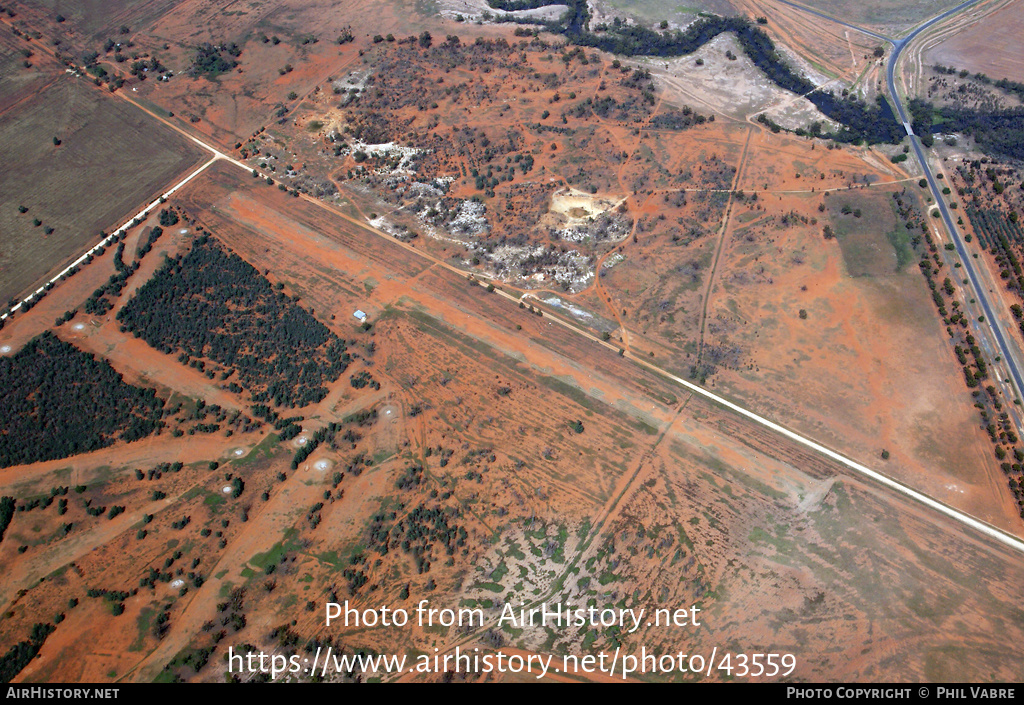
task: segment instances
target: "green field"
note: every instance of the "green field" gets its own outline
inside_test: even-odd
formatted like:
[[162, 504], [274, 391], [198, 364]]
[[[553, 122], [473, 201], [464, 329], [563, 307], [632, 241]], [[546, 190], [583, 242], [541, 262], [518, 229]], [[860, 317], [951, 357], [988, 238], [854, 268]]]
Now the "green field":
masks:
[[[840, 245], [847, 273], [854, 277], [882, 277], [894, 275], [902, 271], [913, 255], [906, 229], [898, 222], [892, 206], [892, 192], [888, 190], [837, 193], [830, 197], [828, 205], [830, 220]], [[844, 208], [851, 212], [843, 213]]]
[[109, 96], [80, 79], [67, 74], [34, 97], [5, 112], [0, 120], [0, 162], [5, 166], [0, 175], [0, 206], [0, 304], [26, 293], [98, 241], [100, 230], [112, 228], [157, 196], [203, 156], [200, 149], [124, 101]]

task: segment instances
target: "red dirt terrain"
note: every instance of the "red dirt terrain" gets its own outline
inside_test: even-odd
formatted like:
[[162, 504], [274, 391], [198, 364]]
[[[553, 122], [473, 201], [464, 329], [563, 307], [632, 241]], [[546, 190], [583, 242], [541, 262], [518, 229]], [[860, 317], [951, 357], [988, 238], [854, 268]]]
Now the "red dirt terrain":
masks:
[[[684, 377], [1009, 533], [1022, 533], [1017, 508], [980, 419], [999, 399], [969, 395], [953, 347], [963, 334], [936, 306], [920, 261], [945, 276], [947, 265], [916, 225], [924, 218], [915, 183], [880, 151], [773, 133], [759, 123], [682, 104], [646, 71], [506, 28], [440, 24], [432, 43], [415, 37], [424, 26], [397, 4], [356, 26], [357, 5], [259, 3], [233, 13], [197, 0], [70, 15], [60, 30], [81, 51], [126, 24], [131, 41], [177, 71], [168, 81], [136, 80], [121, 90], [147, 120], [203, 137], [253, 170], [219, 159], [108, 250], [0, 329], [4, 363], [45, 331], [109, 364], [128, 385], [153, 389], [163, 403], [154, 432], [84, 453], [0, 469], [0, 493], [16, 505], [0, 545], [3, 654], [40, 623], [54, 628], [14, 679], [25, 683], [267, 680], [266, 674], [228, 672], [228, 648], [309, 657], [328, 645], [337, 653], [450, 654], [456, 649], [531, 655], [761, 653], [791, 654], [793, 680], [1021, 680], [1020, 556], [1009, 548], [687, 388], [667, 375]], [[498, 625], [504, 604], [534, 607], [543, 602], [616, 609], [700, 608], [700, 627]], [[483, 624], [348, 628], [324, 622], [324, 603], [347, 601], [361, 610], [417, 606], [481, 610]], [[239, 42], [239, 66], [208, 79], [183, 74], [197, 42]], [[527, 674], [328, 672], [327, 680], [526, 680]], [[684, 681], [750, 679], [720, 668], [700, 675], [675, 668], [631, 679]], [[550, 673], [551, 680], [609, 680], [609, 673]], [[140, 259], [154, 225], [172, 222]], [[265, 340], [281, 340], [281, 350], [254, 356]], [[21, 19], [42, 27], [45, 7]], [[60, 408], [45, 408], [59, 433]], [[351, 22], [353, 41], [335, 41]]]
[[[299, 412], [310, 419], [292, 442], [210, 437], [211, 446], [144, 441], [124, 447], [121, 457], [106, 452], [78, 458], [74, 477], [94, 503], [128, 505], [129, 512], [113, 520], [68, 513], [85, 527], [29, 550], [35, 565], [57, 571], [38, 584], [30, 574], [17, 581], [28, 590], [9, 609], [16, 625], [48, 609], [69, 613], [22, 679], [51, 679], [69, 658], [80, 664], [82, 679], [149, 679], [164, 674], [197, 677], [184, 660], [215, 643], [262, 643], [269, 631], [356, 648], [394, 649], [508, 644], [541, 652], [612, 648], [611, 633], [567, 634], [550, 642], [544, 630], [457, 632], [383, 629], [348, 633], [324, 628], [318, 604], [336, 591], [361, 604], [412, 605], [425, 594], [443, 604], [489, 605], [496, 599], [612, 600], [614, 594], [632, 594], [653, 605], [701, 603], [706, 619], [698, 631], [641, 630], [624, 641], [633, 647], [768, 649], [794, 652], [802, 677], [884, 678], [894, 664], [919, 678], [948, 678], [955, 666], [1015, 678], [1019, 667], [991, 636], [1014, 630], [1008, 557], [919, 508], [837, 470], [827, 462], [649, 376], [617, 356], [481, 289], [312, 203], [248, 181], [242, 172], [219, 166], [183, 194], [178, 205], [197, 226], [222, 235], [225, 245], [249, 258], [276, 262], [270, 274], [340, 334], [373, 343], [372, 356], [354, 366], [322, 403]], [[423, 574], [400, 548], [381, 555], [366, 525], [397, 531], [425, 511], [441, 511], [466, 534], [465, 548], [433, 559]], [[110, 613], [111, 600], [82, 593], [127, 588], [147, 563], [159, 570], [180, 550], [186, 594], [159, 581], [123, 598], [124, 614]], [[332, 421], [352, 430], [349, 442], [337, 437], [292, 471], [288, 464], [298, 442]], [[186, 465], [160, 480], [135, 480], [132, 471], [174, 457]], [[35, 486], [42, 489], [64, 476], [67, 460], [34, 467]], [[372, 331], [359, 333], [350, 313], [357, 305], [371, 312]], [[245, 478], [238, 500], [219, 492], [228, 474]], [[381, 387], [354, 389], [346, 379], [365, 369]], [[18, 516], [5, 555], [30, 527]], [[378, 412], [367, 427], [349, 419], [361, 409]], [[46, 536], [48, 510], [27, 513]], [[224, 668], [210, 663], [197, 676], [219, 680]], [[108, 620], [134, 628], [88, 631]], [[955, 626], [969, 613], [975, 626], [968, 635]], [[857, 637], [879, 648], [845, 650]], [[6, 483], [3, 491], [28, 496], [33, 490]], [[170, 526], [184, 515], [192, 519], [182, 530]], [[147, 504], [156, 488], [168, 497]], [[197, 588], [187, 572], [205, 576]], [[81, 606], [60, 608], [77, 595]], [[11, 482], [26, 472], [12, 467]], [[581, 418], [582, 435], [569, 427]], [[854, 630], [872, 622], [872, 633]]]

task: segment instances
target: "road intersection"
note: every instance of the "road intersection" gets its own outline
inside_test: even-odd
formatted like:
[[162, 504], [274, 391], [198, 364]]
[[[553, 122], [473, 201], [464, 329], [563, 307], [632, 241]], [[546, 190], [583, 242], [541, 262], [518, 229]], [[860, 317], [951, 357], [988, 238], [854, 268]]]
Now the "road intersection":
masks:
[[[603, 346], [677, 385], [824, 456], [853, 472], [925, 506], [1011, 549], [1024, 553], [1024, 540], [954, 508], [837, 452], [810, 438], [749, 410], [703, 387], [677, 376], [645, 359], [601, 339], [558, 315], [545, 311], [545, 318], [598, 345]], [[1017, 368], [1009, 354], [996, 317], [992, 313], [977, 275], [970, 264], [964, 245], [950, 218], [923, 155], [920, 145], [909, 128], [901, 101], [896, 96], [893, 83], [894, 69], [900, 50], [923, 29], [979, 1], [970, 0], [921, 25], [905, 38], [897, 41], [852, 25], [842, 24], [893, 43], [898, 48], [890, 59], [889, 80], [900, 117], [904, 121], [926, 173], [969, 276], [985, 308], [987, 319], [993, 322], [992, 330], [1019, 390], [1023, 388]], [[134, 223], [143, 219], [175, 193], [218, 161], [224, 161], [247, 172], [266, 178], [271, 178], [249, 165], [229, 156], [122, 94], [125, 100], [176, 131], [210, 153], [210, 158], [44, 285], [0, 316], [2, 321], [22, 307], [27, 301], [44, 292], [95, 252], [108, 245]], [[467, 273], [407, 243], [403, 243], [366, 222], [347, 215], [314, 198], [302, 194], [303, 198], [374, 235], [404, 248], [461, 277], [466, 277]], [[532, 296], [528, 293], [511, 293], [495, 286], [495, 293], [517, 304]], [[778, 0], [786, 4], [832, 20], [825, 15], [795, 4]], [[477, 279], [479, 286], [487, 286], [492, 282]]]

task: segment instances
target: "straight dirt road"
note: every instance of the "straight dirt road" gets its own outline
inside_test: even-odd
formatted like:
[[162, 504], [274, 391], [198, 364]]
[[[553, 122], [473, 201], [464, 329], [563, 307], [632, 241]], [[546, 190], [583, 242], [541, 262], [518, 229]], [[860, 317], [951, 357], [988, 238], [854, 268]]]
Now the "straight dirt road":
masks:
[[[629, 352], [623, 356], [681, 386], [825, 456], [851, 470], [924, 505], [1009, 547], [1024, 553], [1024, 542], [1008, 533], [951, 507], [836, 452], [813, 440], [752, 412], [706, 389], [681, 378]], [[398, 242], [391, 236], [374, 228], [366, 223], [331, 209], [334, 213], [367, 231], [390, 242], [397, 242], [408, 250], [462, 277], [466, 276], [465, 272], [405, 243]], [[616, 351], [620, 349], [556, 315], [546, 312], [545, 316], [552, 321], [595, 343]], [[252, 167], [225, 155], [195, 137], [189, 136], [195, 143], [214, 153], [216, 159], [222, 159], [248, 172], [254, 171]], [[494, 292], [517, 304], [527, 295], [517, 296], [497, 288]], [[303, 195], [310, 202], [325, 208], [330, 207], [317, 200]], [[480, 286], [486, 286], [488, 282], [480, 281]], [[266, 174], [259, 173], [266, 179]]]
[[[985, 536], [1024, 554], [1024, 541], [1006, 532], [951, 507], [902, 483], [869, 468], [809, 438], [744, 408], [723, 397], [679, 377], [633, 354], [622, 350], [550, 312], [545, 312], [545, 317], [593, 343], [606, 347], [687, 390], [703, 397], [770, 430], [817, 452], [859, 475], [915, 501]], [[125, 100], [186, 137], [210, 153], [212, 158], [186, 177], [160, 198], [142, 210], [138, 217], [156, 207], [169, 196], [200, 174], [217, 161], [223, 160], [245, 171], [267, 179], [267, 175], [224, 153], [134, 102], [127, 96], [122, 96]], [[318, 200], [302, 194], [304, 200], [330, 211], [335, 215], [358, 226], [365, 231], [402, 247], [461, 277], [466, 277], [467, 273], [406, 243], [402, 243], [365, 222], [342, 213]], [[495, 292], [504, 298], [518, 305], [529, 293], [515, 295], [496, 287]], [[972, 0], [959, 7], [970, 5], [978, 0]], [[480, 286], [486, 286], [488, 281], [479, 281]]]

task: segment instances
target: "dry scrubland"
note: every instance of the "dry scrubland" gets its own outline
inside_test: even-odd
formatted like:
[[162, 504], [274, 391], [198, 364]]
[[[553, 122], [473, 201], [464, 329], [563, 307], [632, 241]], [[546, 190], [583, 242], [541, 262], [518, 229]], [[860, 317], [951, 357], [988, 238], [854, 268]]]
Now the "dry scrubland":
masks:
[[[653, 353], [679, 372], [705, 376], [715, 388], [855, 455], [872, 446], [900, 456], [899, 463], [885, 464], [886, 471], [1009, 528], [1018, 523], [1013, 503], [990, 504], [992, 493], [1010, 499], [999, 486], [1004, 482], [960, 380], [940, 321], [931, 312], [931, 295], [917, 265], [909, 234], [897, 218], [893, 196], [916, 184], [863, 187], [863, 177], [879, 178], [870, 167], [845, 155], [754, 135], [746, 152], [737, 187], [746, 197], [733, 199], [724, 231], [687, 242], [659, 236], [657, 226], [624, 252], [625, 259], [601, 274], [603, 297], [611, 296], [628, 330], [630, 350]], [[824, 195], [800, 188], [841, 174], [860, 185]], [[594, 310], [602, 303], [589, 293], [581, 298]], [[826, 224], [836, 232], [836, 239], [825, 241], [821, 234]], [[662, 197], [650, 197], [652, 211], [662, 208]], [[960, 430], [953, 439], [946, 435], [951, 424]]]
[[[647, 648], [794, 652], [799, 679], [1021, 679], [1019, 587], [1024, 576], [1017, 557], [634, 365], [615, 346], [705, 384], [968, 512], [1019, 533], [1019, 520], [917, 265], [922, 246], [901, 223], [921, 217], [916, 184], [879, 152], [774, 134], [745, 115], [715, 113], [713, 95], [667, 93], [662, 79], [600, 55], [563, 49], [504, 28], [430, 24], [431, 42], [408, 7], [359, 3], [258, 3], [223, 13], [198, 2], [88, 6], [54, 29], [78, 51], [96, 50], [124, 24], [135, 47], [159, 55], [177, 76], [133, 83], [125, 96], [260, 170], [260, 178], [220, 161], [171, 199], [168, 213], [151, 217], [0, 332], [0, 347], [11, 355], [45, 331], [110, 364], [128, 385], [153, 390], [163, 402], [158, 432], [77, 455], [0, 469], [0, 492], [19, 504], [0, 544], [3, 654], [41, 622], [56, 627], [18, 680], [223, 680], [227, 645], [302, 653], [329, 642], [340, 649], [390, 651], [500, 646], [542, 653]], [[324, 629], [321, 604], [328, 599], [410, 608], [425, 597], [439, 607], [476, 606], [495, 616], [503, 601], [560, 601], [655, 608], [699, 604], [707, 618], [701, 630], [582, 631]], [[252, 320], [301, 346], [343, 345], [344, 367], [259, 358]], [[238, 68], [211, 79], [186, 76], [196, 42], [238, 41]], [[197, 249], [222, 251], [223, 283], [201, 291], [185, 285], [197, 272], [164, 264]], [[171, 298], [157, 336], [140, 314], [155, 287]], [[51, 7], [40, 2], [18, 20], [54, 26]], [[552, 322], [553, 312], [614, 346], [601, 346]], [[849, 45], [850, 71], [864, 71], [866, 45]], [[139, 133], [157, 134], [159, 122], [137, 111]], [[351, 21], [354, 42], [335, 43]], [[351, 316], [357, 307], [370, 315], [366, 327]]]
[[[346, 341], [354, 362], [320, 401], [282, 413], [302, 416], [300, 433], [284, 441], [288, 428], [203, 432], [177, 440], [169, 431], [126, 446], [0, 472], [3, 492], [26, 500], [68, 485], [52, 504], [17, 513], [0, 548], [12, 569], [5, 579], [5, 648], [44, 615], [65, 614], [20, 680], [79, 679], [222, 678], [225, 645], [245, 642], [287, 650], [329, 640], [344, 650], [506, 646], [541, 652], [639, 646], [791, 650], [799, 654], [798, 675], [805, 678], [972, 677], [1020, 678], [1019, 662], [1003, 645], [1020, 629], [1012, 587], [1022, 578], [1012, 558], [888, 494], [843, 475], [826, 463], [635, 368], [629, 362], [554, 325], [315, 204], [279, 192], [227, 166], [215, 168], [188, 187], [176, 204], [188, 233], [162, 236], [154, 254], [187, 252], [198, 228], [211, 232], [221, 248], [269, 265], [266, 277]], [[562, 635], [542, 630], [325, 630], [318, 605], [328, 597], [411, 608], [422, 595], [443, 606], [478, 606], [494, 617], [502, 600], [562, 599], [611, 606], [629, 595], [640, 604], [700, 604], [707, 627], [695, 633], [645, 630], [629, 637], [600, 629]], [[184, 407], [167, 428], [196, 428], [194, 396], [183, 390], [192, 369], [156, 352], [172, 375], [160, 392]], [[111, 321], [86, 319], [84, 332], [59, 327], [58, 334], [81, 348], [118, 349], [130, 343]], [[50, 326], [35, 309], [2, 332], [5, 342]], [[148, 359], [116, 357], [127, 379], [139, 379]], [[357, 305], [372, 313], [368, 332], [349, 315]], [[247, 396], [210, 383], [247, 410]], [[113, 269], [109, 253], [89, 266]], [[117, 311], [132, 295], [113, 300]]]
[[[958, 368], [917, 263], [924, 244], [903, 224], [913, 211], [922, 220], [916, 183], [875, 150], [836, 149], [722, 118], [697, 124], [700, 106], [676, 127], [685, 110], [669, 91], [652, 101], [657, 83], [639, 71], [574, 55], [556, 72], [543, 73], [553, 53], [542, 45], [447, 45], [428, 50], [383, 44], [369, 74], [356, 70], [315, 91], [284, 126], [273, 126], [242, 146], [254, 167], [274, 169], [285, 188], [302, 188], [330, 174], [331, 185], [359, 207], [352, 212], [446, 261], [497, 277], [595, 332], [682, 375], [696, 378], [871, 465], [887, 450], [886, 472], [1011, 530], [1019, 524], [1018, 513]], [[390, 142], [419, 148], [413, 180], [397, 151], [356, 162], [352, 136], [366, 143]], [[568, 186], [582, 205], [590, 195], [592, 205], [577, 211], [559, 205]], [[470, 71], [485, 56], [489, 57], [488, 81]], [[475, 195], [484, 201], [471, 220], [465, 217]], [[899, 217], [894, 195], [907, 201], [907, 216]], [[447, 67], [438, 79], [429, 79], [431, 63]], [[831, 241], [822, 237], [825, 224], [837, 234]], [[496, 134], [493, 123], [510, 126]]]

